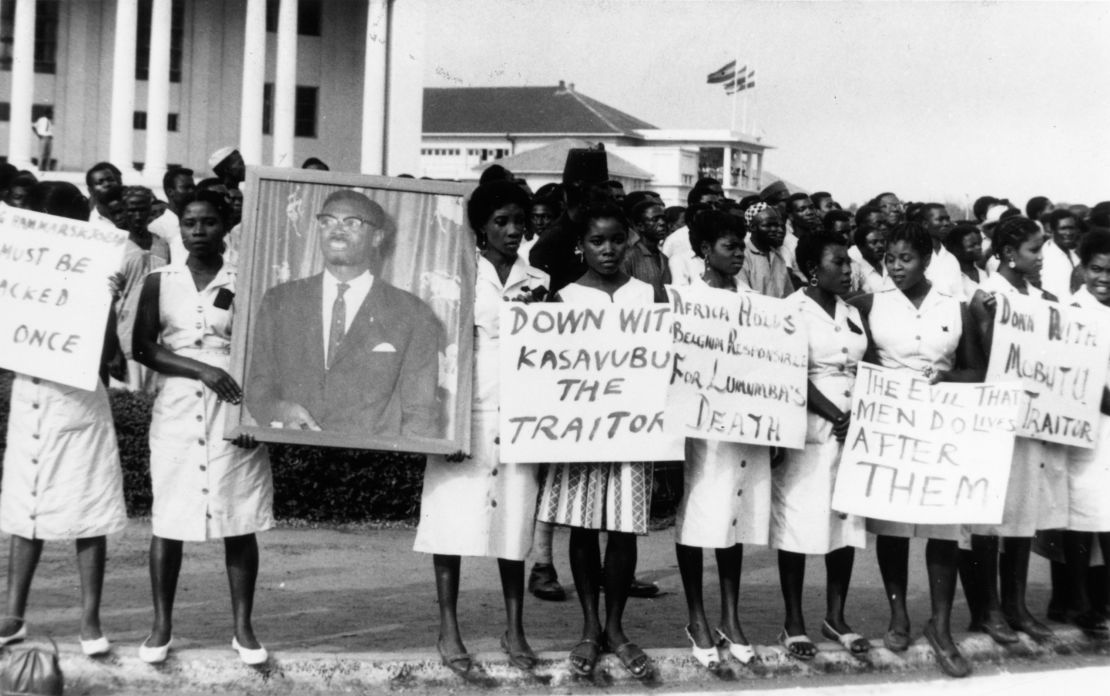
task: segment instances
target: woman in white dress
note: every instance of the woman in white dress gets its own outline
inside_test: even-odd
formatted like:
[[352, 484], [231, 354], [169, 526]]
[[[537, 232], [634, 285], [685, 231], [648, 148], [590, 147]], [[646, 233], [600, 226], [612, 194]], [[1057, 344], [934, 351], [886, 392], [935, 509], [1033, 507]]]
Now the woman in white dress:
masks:
[[538, 660], [526, 641], [523, 627], [524, 561], [530, 549], [538, 490], [538, 465], [501, 462], [498, 443], [499, 393], [499, 311], [504, 301], [542, 301], [548, 285], [548, 275], [529, 266], [518, 253], [525, 231], [528, 196], [517, 184], [498, 180], [478, 186], [468, 202], [468, 219], [476, 234], [479, 252], [475, 293], [475, 339], [471, 447], [470, 455], [428, 456], [424, 479], [420, 519], [414, 550], [432, 554], [441, 622], [437, 646], [445, 666], [464, 676], [473, 664], [460, 635], [456, 610], [462, 555], [497, 558], [508, 622], [500, 644], [514, 666], [530, 671]]
[[[890, 231], [884, 262], [894, 288], [852, 299], [870, 330], [871, 342], [865, 359], [883, 367], [921, 374], [932, 382], [978, 382], [984, 374], [977, 330], [964, 303], [933, 288], [925, 274], [932, 255], [932, 241], [927, 231], [918, 223], [901, 223]], [[959, 553], [958, 541], [966, 537], [962, 525], [917, 525], [868, 518], [867, 530], [876, 534], [876, 552], [891, 613], [890, 625], [883, 639], [885, 647], [899, 653], [910, 645], [910, 621], [906, 607], [909, 542], [910, 537], [927, 537], [926, 564], [929, 579], [932, 615], [923, 632], [943, 670], [952, 677], [970, 675], [971, 667], [952, 639], [950, 622], [956, 582]]]
[[[1092, 449], [1070, 448], [1068, 461], [1069, 511], [1067, 530], [1064, 535], [1064, 544], [1069, 590], [1074, 610], [1072, 621], [1087, 632], [1105, 638], [1110, 632], [1106, 618], [1093, 608], [1088, 585], [1088, 571], [1091, 561], [1091, 549], [1097, 545], [1104, 559], [1110, 559], [1110, 371], [1102, 398], [1096, 447]], [[1072, 296], [1074, 305], [1096, 311], [1110, 323], [1110, 233], [1103, 230], [1091, 230], [1081, 240], [1078, 248], [1083, 284]]]
[[833, 489], [849, 421], [852, 390], [858, 364], [867, 349], [868, 337], [858, 311], [841, 298], [851, 290], [852, 266], [842, 239], [826, 234], [814, 234], [801, 239], [796, 252], [798, 266], [808, 279], [808, 285], [789, 298], [797, 303], [802, 324], [807, 328], [809, 351], [808, 409], [806, 443], [803, 450], [786, 449], [784, 461], [772, 470], [772, 505], [770, 545], [778, 550], [778, 565], [786, 612], [782, 641], [792, 655], [806, 660], [816, 655], [817, 647], [807, 638], [802, 608], [802, 597], [807, 553], [824, 555], [826, 574], [826, 613], [821, 632], [827, 638], [837, 641], [855, 655], [870, 651], [870, 642], [849, 627], [843, 613], [854, 561], [854, 549], [867, 546], [864, 518], [834, 511], [831, 505]]
[[[713, 668], [719, 660], [718, 646], [723, 646], [731, 657], [745, 664], [755, 658], [754, 650], [742, 630], [738, 608], [744, 544], [767, 545], [771, 511], [770, 450], [764, 446], [688, 437], [685, 444], [684, 493], [676, 517], [676, 554], [688, 610], [687, 636], [691, 642], [693, 655], [704, 667]], [[745, 228], [741, 220], [729, 214], [710, 210], [696, 213], [689, 223], [694, 250], [703, 261], [703, 272], [693, 278], [692, 286], [704, 289], [744, 293], [752, 291], [736, 277], [743, 265]], [[714, 548], [721, 591], [721, 616], [716, 628], [711, 630], [705, 612], [703, 594], [703, 549]], [[758, 203], [748, 210], [761, 211], [766, 204]]]
[[[90, 656], [108, 653], [110, 645], [102, 630], [99, 612], [106, 556], [106, 535], [123, 529], [127, 522], [120, 461], [107, 392], [107, 364], [118, 351], [114, 315], [110, 314], [106, 329], [98, 382], [92, 392], [19, 373], [13, 379], [0, 500], [0, 530], [11, 535], [9, 559], [6, 616], [0, 623], [0, 646], [23, 640], [27, 634], [24, 616], [32, 580], [46, 540], [75, 540], [82, 601], [80, 640], [83, 653]], [[76, 187], [69, 183], [45, 182], [35, 185], [29, 193], [31, 209], [77, 220], [87, 220], [87, 203]], [[103, 291], [110, 291], [107, 279]]]
[[[961, 551], [961, 571], [972, 617], [970, 630], [987, 633], [999, 644], [1015, 644], [1019, 639], [1015, 631], [1023, 631], [1036, 640], [1045, 640], [1054, 636], [1052, 630], [1034, 618], [1025, 603], [1027, 576], [1033, 537], [1037, 530], [1063, 529], [1068, 523], [1068, 484], [1065, 446], [1018, 436], [1015, 441], [1002, 522], [997, 525], [971, 525], [971, 551]], [[1045, 236], [1036, 223], [1024, 217], [1016, 216], [1002, 221], [995, 229], [992, 248], [1001, 261], [998, 272], [990, 275], [983, 274], [969, 308], [979, 327], [986, 362], [992, 346], [994, 318], [999, 296], [1024, 295], [1054, 302], [1058, 299], [1032, 284], [1041, 274]], [[965, 249], [973, 242], [978, 246], [977, 229], [967, 226]]]
[[134, 357], [160, 375], [150, 431], [150, 464], [153, 496], [150, 559], [154, 612], [152, 632], [139, 649], [140, 660], [155, 664], [165, 660], [172, 641], [172, 613], [184, 542], [223, 539], [234, 621], [232, 646], [246, 664], [262, 664], [269, 656], [254, 634], [251, 619], [259, 556], [255, 533], [271, 528], [273, 488], [268, 452], [248, 438], [224, 441], [225, 403], [240, 403], [242, 390], [228, 372], [237, 270], [222, 260], [229, 210], [222, 196], [205, 190], [186, 200], [182, 206], [181, 233], [188, 258], [150, 273], [144, 282], [134, 334]]
[[[647, 535], [653, 466], [648, 462], [552, 463], [543, 484], [537, 520], [570, 527], [570, 564], [584, 618], [582, 637], [569, 654], [572, 671], [581, 676], [591, 675], [603, 649], [612, 651], [635, 678], [644, 678], [652, 672], [648, 655], [627, 637], [621, 623], [636, 565], [636, 535]], [[628, 243], [628, 227], [622, 211], [613, 204], [605, 203], [589, 208], [579, 232], [578, 248], [588, 269], [586, 273], [557, 293], [555, 300], [570, 303], [596, 301], [639, 305], [650, 304], [657, 298], [651, 284], [632, 278], [620, 268]], [[603, 578], [598, 532], [608, 532]], [[599, 591], [604, 582], [606, 617], [603, 628], [599, 613]]]

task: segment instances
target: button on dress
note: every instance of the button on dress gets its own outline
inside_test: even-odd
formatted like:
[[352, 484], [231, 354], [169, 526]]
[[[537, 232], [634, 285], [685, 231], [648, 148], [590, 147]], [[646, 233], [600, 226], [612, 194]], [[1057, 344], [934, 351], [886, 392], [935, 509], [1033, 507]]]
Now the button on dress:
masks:
[[539, 483], [539, 464], [507, 464], [500, 460], [498, 438], [499, 404], [499, 312], [503, 302], [540, 287], [550, 287], [547, 274], [531, 267], [519, 255], [503, 286], [492, 263], [479, 255], [475, 295], [475, 336], [471, 446], [471, 457], [460, 462], [449, 462], [441, 455], [428, 455], [421, 498], [420, 519], [414, 546], [415, 551], [435, 554], [502, 558], [512, 560], [525, 560], [531, 545]]
[[120, 461], [109, 401], [104, 386], [98, 381], [94, 390], [87, 391], [17, 373], [13, 383], [0, 493], [0, 531], [29, 539], [57, 540], [97, 537], [123, 530], [127, 522]]
[[[268, 454], [264, 446], [246, 450], [224, 440], [225, 404], [199, 380], [160, 374], [150, 432], [153, 534], [163, 538], [188, 541], [203, 541], [264, 531], [272, 526], [273, 485]], [[213, 305], [221, 288], [234, 292], [237, 272], [226, 263], [208, 286], [199, 292], [184, 262], [152, 271], [160, 275], [159, 309], [161, 328], [160, 341], [164, 348], [222, 369], [228, 369], [234, 306], [221, 310]]]
[[[846, 546], [866, 548], [865, 518], [835, 512], [830, 505], [843, 446], [833, 435], [831, 421], [808, 411], [805, 449], [786, 449], [783, 463], [772, 470], [772, 504], [770, 544], [773, 548], [802, 554], [825, 554]], [[808, 378], [819, 391], [843, 412], [849, 412], [858, 363], [867, 349], [867, 337], [858, 310], [837, 297], [834, 316], [831, 316], [801, 289], [788, 298], [798, 304], [798, 315], [807, 331], [809, 347]]]

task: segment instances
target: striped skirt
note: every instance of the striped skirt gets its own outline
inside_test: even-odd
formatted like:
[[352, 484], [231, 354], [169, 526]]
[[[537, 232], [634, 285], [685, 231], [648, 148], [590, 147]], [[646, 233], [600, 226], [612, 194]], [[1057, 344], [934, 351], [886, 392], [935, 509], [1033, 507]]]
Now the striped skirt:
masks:
[[567, 526], [644, 535], [648, 533], [648, 526], [652, 479], [652, 464], [648, 462], [623, 462], [619, 463], [575, 463], [553, 464], [549, 467], [543, 484], [537, 516], [538, 521]]

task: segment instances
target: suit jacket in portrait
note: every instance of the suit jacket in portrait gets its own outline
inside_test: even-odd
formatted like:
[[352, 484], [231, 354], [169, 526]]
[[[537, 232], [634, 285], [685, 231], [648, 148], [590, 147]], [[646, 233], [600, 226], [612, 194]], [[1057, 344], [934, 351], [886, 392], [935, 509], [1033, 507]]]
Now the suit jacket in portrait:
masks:
[[440, 322], [424, 301], [377, 278], [354, 318], [329, 370], [326, 366], [322, 306], [323, 288], [322, 273], [279, 285], [265, 292], [253, 331], [245, 394], [247, 408], [261, 427], [279, 419], [274, 408], [277, 401], [290, 401], [304, 406], [323, 429], [387, 437], [406, 436], [441, 437], [436, 396], [440, 334]]

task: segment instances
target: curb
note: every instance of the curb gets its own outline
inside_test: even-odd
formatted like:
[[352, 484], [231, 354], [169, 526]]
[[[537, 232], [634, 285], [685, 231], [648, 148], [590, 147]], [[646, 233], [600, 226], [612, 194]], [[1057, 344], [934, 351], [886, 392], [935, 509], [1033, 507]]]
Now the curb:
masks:
[[[196, 649], [174, 650], [165, 664], [156, 667], [139, 661], [132, 648], [117, 648], [104, 659], [85, 658], [77, 649], [62, 648], [61, 662], [68, 689], [161, 691], [182, 690], [307, 694], [352, 691], [356, 692], [421, 687], [538, 688], [585, 684], [600, 686], [636, 684], [614, 655], [604, 655], [591, 678], [576, 677], [568, 668], [566, 652], [542, 652], [538, 667], [530, 674], [511, 667], [502, 653], [476, 653], [475, 667], [464, 681], [442, 665], [436, 653], [344, 653], [278, 652], [265, 665], [256, 668], [243, 665], [230, 650]], [[820, 651], [813, 661], [803, 662], [791, 657], [780, 646], [757, 646], [759, 661], [746, 666], [731, 660], [713, 673], [696, 664], [687, 649], [648, 649], [655, 671], [646, 685], [713, 685], [721, 682], [766, 680], [781, 676], [818, 676], [824, 674], [874, 674], [926, 671], [939, 675], [932, 650], [921, 637], [904, 654], [892, 653], [875, 640], [870, 654], [854, 657], [835, 642], [817, 642]], [[1054, 639], [1040, 645], [1021, 633], [1021, 643], [1002, 647], [983, 634], [964, 635], [958, 640], [962, 653], [974, 664], [1043, 660], [1059, 655], [1110, 654], [1110, 641], [1092, 639], [1076, 628], [1058, 628]]]

